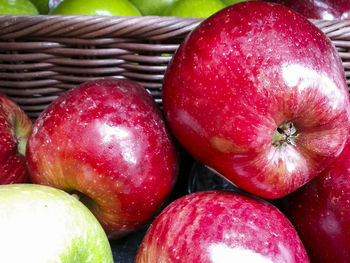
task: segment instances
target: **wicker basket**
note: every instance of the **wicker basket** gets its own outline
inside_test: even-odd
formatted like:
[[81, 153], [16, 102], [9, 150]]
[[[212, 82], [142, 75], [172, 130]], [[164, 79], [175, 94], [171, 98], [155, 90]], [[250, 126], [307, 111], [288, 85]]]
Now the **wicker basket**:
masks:
[[[65, 16], [17, 16], [1, 15], [0, 20], [0, 92], [10, 96], [34, 119], [56, 98], [63, 92], [83, 82], [97, 78], [108, 77], [128, 78], [138, 82], [148, 90], [158, 104], [161, 105], [161, 93], [163, 76], [170, 58], [186, 35], [203, 20], [196, 18], [158, 17], [153, 16], [135, 17]], [[350, 21], [336, 21], [310, 20], [329, 36], [338, 50], [343, 62], [348, 83], [350, 86]]]

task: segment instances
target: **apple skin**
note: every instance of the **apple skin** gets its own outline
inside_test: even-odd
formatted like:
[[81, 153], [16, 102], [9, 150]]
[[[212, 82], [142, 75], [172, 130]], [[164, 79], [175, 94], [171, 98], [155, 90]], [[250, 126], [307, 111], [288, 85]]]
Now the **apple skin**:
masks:
[[178, 0], [130, 0], [140, 11], [143, 15], [147, 16], [154, 15], [161, 16], [167, 8], [177, 1]]
[[167, 16], [188, 17], [208, 17], [218, 11], [226, 7], [226, 5], [220, 0], [177, 0], [173, 5], [169, 7], [165, 10], [163, 15]]
[[10, 0], [12, 1], [6, 0], [0, 0], [0, 15], [38, 15], [39, 13], [35, 6], [28, 0]]
[[110, 239], [121, 237], [141, 227], [151, 219], [169, 195], [177, 177], [178, 166], [177, 151], [160, 112], [152, 98], [143, 87], [133, 81], [120, 79], [101, 79], [85, 83], [66, 93], [53, 102], [39, 117], [35, 123], [27, 145], [27, 161], [31, 179], [35, 183], [53, 186], [71, 193], [76, 192], [91, 210], [101, 223]]
[[36, 7], [40, 14], [42, 14], [47, 15], [50, 11], [51, 10], [55, 8], [62, 0], [30, 0]]
[[333, 20], [337, 19], [344, 20], [350, 20], [350, 1], [346, 0], [272, 0], [271, 2], [279, 3], [288, 7], [310, 19], [316, 19]]
[[222, 0], [223, 3], [227, 5], [231, 5], [236, 4], [240, 2], [247, 1], [245, 0]]
[[303, 17], [281, 5], [266, 2], [248, 1], [227, 7], [207, 19], [186, 37], [170, 62], [166, 72], [163, 87], [163, 101], [165, 116], [174, 135], [187, 151], [197, 160], [216, 171], [235, 185], [248, 192], [269, 199], [282, 197], [296, 190], [322, 171], [341, 153], [349, 133], [349, 97], [343, 66], [338, 54], [331, 42], [320, 30]]
[[84, 0], [64, 0], [57, 5], [50, 13], [53, 15], [89, 15], [112, 16], [140, 16], [141, 14], [139, 10], [130, 2], [127, 0], [114, 0], [106, 1], [94, 0], [90, 0], [87, 2]]
[[1, 169], [0, 178], [0, 184], [24, 183], [29, 180], [25, 157], [25, 151], [28, 138], [32, 128], [32, 122], [21, 108], [17, 104], [4, 94], [0, 94], [0, 171]]
[[230, 262], [249, 262], [270, 263], [274, 262], [293, 263], [305, 263], [309, 262], [306, 252], [294, 228], [285, 216], [275, 207], [265, 201], [231, 192], [205, 191], [192, 194], [179, 198], [162, 211], [149, 228], [140, 246], [135, 263], [180, 262], [191, 262], [206, 263], [219, 262], [223, 263]]
[[348, 139], [344, 150], [334, 163], [330, 165], [327, 169], [307, 184], [290, 195], [282, 199], [283, 209], [295, 227], [299, 234], [313, 263], [335, 263], [350, 262], [350, 187], [349, 183], [350, 177], [350, 140]]
[[113, 263], [112, 251], [106, 235], [103, 229], [97, 220], [89, 210], [80, 202], [77, 199], [61, 190], [46, 186], [33, 184], [12, 184], [0, 186], [0, 209], [1, 213], [0, 220], [0, 244], [1, 248], [0, 259], [1, 262], [31, 262], [42, 263], [53, 262], [68, 263], [72, 262], [107, 263]]

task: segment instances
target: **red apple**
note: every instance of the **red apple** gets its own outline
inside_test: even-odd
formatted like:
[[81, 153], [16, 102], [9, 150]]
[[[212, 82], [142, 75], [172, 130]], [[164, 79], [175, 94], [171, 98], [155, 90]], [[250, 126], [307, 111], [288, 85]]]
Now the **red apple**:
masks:
[[25, 150], [29, 134], [32, 128], [32, 123], [24, 111], [13, 101], [8, 97], [6, 95], [0, 94], [0, 172], [0, 184], [23, 183], [29, 181], [25, 158]]
[[300, 189], [283, 199], [285, 205], [284, 209], [286, 214], [291, 220], [299, 234], [313, 263], [341, 263], [350, 262], [350, 183], [350, 140], [349, 138], [343, 151], [336, 161], [323, 172]]
[[276, 208], [265, 201], [231, 192], [209, 192], [199, 192], [182, 197], [172, 203], [157, 217], [148, 230], [140, 246], [135, 263], [182, 262], [211, 263], [217, 262], [224, 263], [232, 262], [287, 263], [305, 263], [309, 262], [306, 252], [294, 228], [285, 216]]
[[327, 167], [342, 151], [349, 133], [349, 97], [344, 71], [340, 57], [329, 39], [315, 26], [302, 16], [281, 5], [266, 2], [248, 1], [227, 7], [207, 19], [188, 35], [180, 46], [169, 65], [165, 75], [163, 90], [164, 111], [170, 127], [181, 144], [199, 161], [215, 170], [230, 181], [247, 192], [266, 198], [277, 198], [288, 194], [303, 185]]
[[168, 196], [174, 184], [177, 174], [177, 155], [176, 150], [161, 114], [152, 98], [143, 87], [129, 80], [113, 79], [103, 79], [83, 84], [61, 96], [55, 101], [42, 113], [33, 126], [33, 131], [28, 141], [27, 152], [28, 167], [32, 181], [36, 183], [52, 186], [78, 195], [83, 202], [88, 206], [103, 226], [109, 238], [118, 238], [135, 230], [150, 220]]
[[308, 18], [313, 19], [336, 20], [334, 19], [349, 20], [350, 18], [350, 0], [269, 0], [272, 2], [278, 3], [286, 6], [303, 15]]

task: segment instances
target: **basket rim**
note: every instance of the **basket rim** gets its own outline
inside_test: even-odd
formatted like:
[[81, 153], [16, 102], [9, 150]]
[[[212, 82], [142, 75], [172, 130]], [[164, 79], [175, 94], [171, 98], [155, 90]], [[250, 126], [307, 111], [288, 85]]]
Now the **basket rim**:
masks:
[[[4, 40], [21, 38], [29, 35], [35, 37], [41, 37], [45, 36], [50, 37], [71, 37], [77, 35], [81, 38], [89, 39], [93, 38], [114, 37], [126, 36], [130, 38], [146, 38], [152, 40], [166, 39], [172, 31], [182, 29], [182, 33], [187, 33], [193, 29], [207, 18], [164, 16], [108, 16], [86, 15], [0, 15], [0, 39]], [[334, 20], [308, 19], [332, 39], [350, 39], [350, 20]], [[91, 33], [86, 33], [88, 28]]]

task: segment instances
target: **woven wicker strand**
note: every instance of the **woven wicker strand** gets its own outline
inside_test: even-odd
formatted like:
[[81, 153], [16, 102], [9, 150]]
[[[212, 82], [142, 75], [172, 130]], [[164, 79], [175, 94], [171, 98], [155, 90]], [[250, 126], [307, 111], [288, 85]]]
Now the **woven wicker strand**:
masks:
[[[203, 19], [195, 18], [161, 17], [154, 16], [142, 17], [67, 16], [20, 16], [0, 15], [0, 92], [10, 96], [34, 119], [55, 99], [63, 92], [74, 87], [83, 82], [104, 77], [128, 78], [137, 82], [144, 86], [161, 107], [161, 90], [164, 73], [172, 55], [187, 34], [193, 30]], [[336, 47], [342, 59], [349, 85], [350, 83], [350, 21], [336, 21], [310, 20], [330, 38]]]

